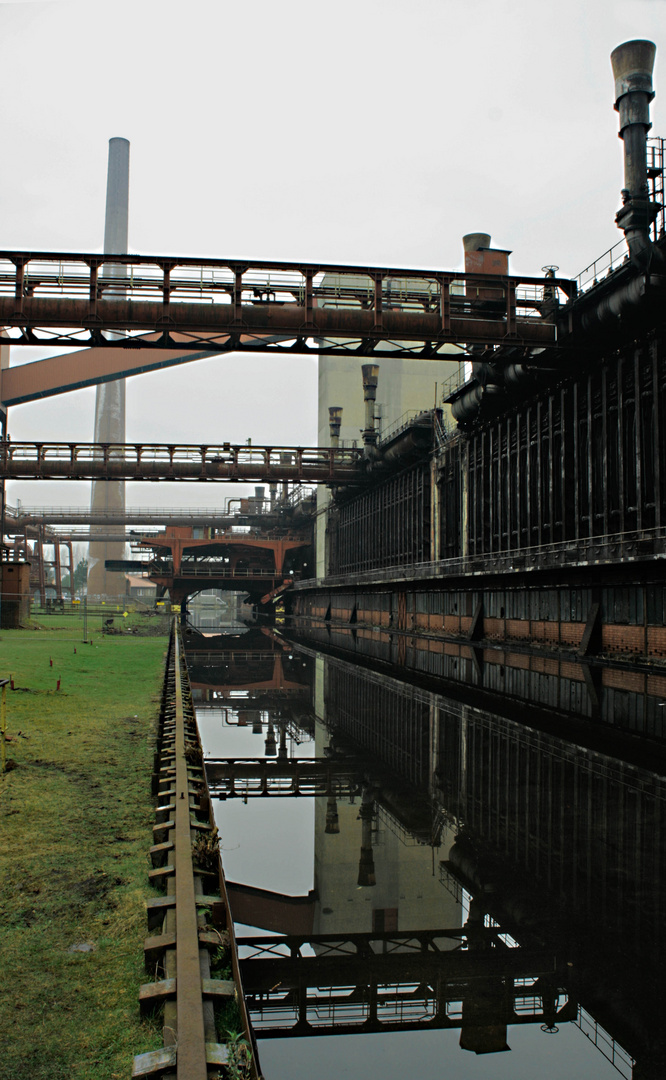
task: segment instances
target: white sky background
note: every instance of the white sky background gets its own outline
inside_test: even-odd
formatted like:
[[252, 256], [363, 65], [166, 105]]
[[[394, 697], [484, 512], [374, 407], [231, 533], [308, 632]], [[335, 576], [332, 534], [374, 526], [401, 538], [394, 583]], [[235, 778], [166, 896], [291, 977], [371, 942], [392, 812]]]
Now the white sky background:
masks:
[[[470, 231], [489, 231], [494, 246], [512, 249], [511, 269], [534, 275], [553, 262], [571, 277], [622, 237], [613, 222], [624, 177], [609, 54], [622, 40], [644, 36], [657, 42], [653, 134], [666, 135], [666, 94], [660, 95], [660, 71], [666, 72], [666, 0], [464, 0], [246, 1], [210, 0], [31, 0], [0, 4], [0, 60], [3, 168], [0, 172], [0, 249], [102, 251], [108, 138], [120, 135], [130, 140], [130, 252], [450, 268], [462, 266], [461, 236]], [[316, 443], [316, 360], [228, 356], [131, 379], [127, 388], [127, 441]], [[12, 439], [92, 439], [94, 389], [10, 409]], [[216, 485], [129, 485], [128, 503], [218, 505], [224, 492]], [[86, 503], [87, 484], [8, 484], [9, 503]], [[14, 348], [13, 363], [39, 354]]]

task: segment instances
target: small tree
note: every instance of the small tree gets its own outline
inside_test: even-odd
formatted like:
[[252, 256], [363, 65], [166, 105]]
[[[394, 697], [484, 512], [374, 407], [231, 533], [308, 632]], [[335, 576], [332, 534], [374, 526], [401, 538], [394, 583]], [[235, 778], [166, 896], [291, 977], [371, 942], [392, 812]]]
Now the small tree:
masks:
[[82, 591], [87, 582], [88, 564], [88, 559], [84, 557], [79, 562], [74, 570], [73, 581], [73, 591], [75, 595]]

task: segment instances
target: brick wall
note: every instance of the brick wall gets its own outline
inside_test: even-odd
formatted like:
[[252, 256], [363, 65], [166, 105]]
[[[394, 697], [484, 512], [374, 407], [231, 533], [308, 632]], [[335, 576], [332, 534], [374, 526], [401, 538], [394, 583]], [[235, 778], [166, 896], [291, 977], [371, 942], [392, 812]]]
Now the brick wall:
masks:
[[604, 624], [602, 628], [602, 651], [616, 653], [644, 654], [645, 650], [646, 638], [645, 628], [641, 626], [635, 626]]

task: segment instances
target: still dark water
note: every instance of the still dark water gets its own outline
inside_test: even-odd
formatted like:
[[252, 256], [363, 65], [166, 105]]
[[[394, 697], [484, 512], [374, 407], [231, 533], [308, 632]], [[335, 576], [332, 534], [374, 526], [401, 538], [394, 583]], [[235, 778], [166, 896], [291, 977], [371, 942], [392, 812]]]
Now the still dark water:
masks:
[[225, 759], [211, 771], [225, 870], [239, 939], [255, 939], [240, 947], [245, 989], [266, 1080], [360, 1077], [480, 1080], [559, 1078], [655, 1080], [665, 1074], [664, 995], [664, 903], [666, 786], [661, 733], [655, 720], [643, 731], [637, 717], [662, 717], [661, 683], [629, 673], [550, 670], [552, 679], [580, 683], [569, 712], [505, 693], [474, 705], [467, 682], [441, 684], [386, 666], [365, 668], [338, 649], [318, 652], [312, 638], [289, 641], [259, 630], [238, 628], [222, 635], [187, 634], [188, 665], [207, 759]]

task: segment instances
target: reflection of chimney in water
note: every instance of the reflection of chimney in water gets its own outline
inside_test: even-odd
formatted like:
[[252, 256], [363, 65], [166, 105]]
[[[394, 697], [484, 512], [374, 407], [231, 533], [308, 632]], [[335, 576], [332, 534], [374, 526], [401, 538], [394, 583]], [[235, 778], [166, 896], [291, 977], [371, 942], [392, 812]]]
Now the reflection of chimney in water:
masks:
[[366, 785], [363, 790], [361, 806], [359, 812], [359, 817], [362, 823], [361, 851], [357, 884], [361, 886], [375, 886], [376, 882], [374, 860], [372, 845], [372, 826], [375, 810], [375, 791]]
[[335, 794], [329, 794], [327, 801], [326, 816], [325, 833], [330, 834], [339, 834], [340, 830], [337, 803]]
[[269, 723], [266, 735], [265, 744], [265, 757], [276, 757], [276, 738], [274, 729], [272, 724]]
[[[507, 1041], [507, 1021], [506, 988], [502, 976], [491, 975], [470, 981], [462, 996], [462, 1018], [459, 1043], [461, 1049], [479, 1054], [494, 1053], [510, 1050]], [[474, 897], [470, 900], [469, 914], [465, 927], [469, 952], [485, 952], [488, 948], [488, 940], [485, 934], [485, 910], [478, 898]]]
[[263, 727], [261, 719], [261, 712], [258, 710], [247, 710], [246, 714], [251, 721], [253, 734], [261, 734], [263, 730]]
[[286, 723], [283, 722], [280, 726], [280, 741], [278, 753], [278, 758], [281, 760], [286, 760], [288, 755], [287, 750], [287, 730]]

